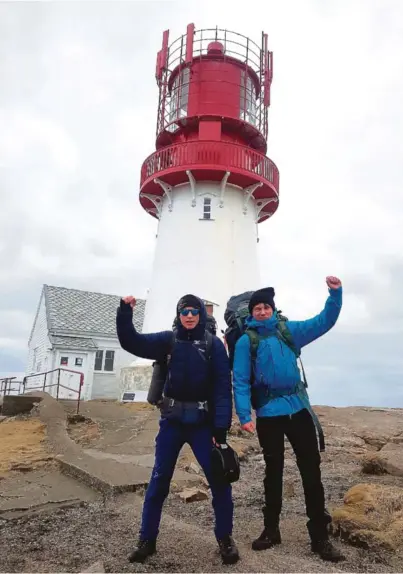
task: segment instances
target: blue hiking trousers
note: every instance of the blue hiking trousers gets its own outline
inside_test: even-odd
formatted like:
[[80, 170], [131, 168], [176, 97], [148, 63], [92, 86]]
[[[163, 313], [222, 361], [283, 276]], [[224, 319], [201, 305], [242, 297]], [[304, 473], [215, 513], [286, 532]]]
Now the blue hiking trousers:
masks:
[[193, 425], [161, 419], [159, 432], [156, 438], [155, 462], [150, 481], [145, 496], [140, 534], [140, 540], [155, 540], [158, 535], [163, 504], [169, 492], [170, 484], [178, 457], [181, 449], [185, 443], [189, 444], [210, 485], [212, 497], [212, 503], [215, 515], [215, 526], [214, 530], [217, 540], [232, 534], [233, 522], [233, 511], [232, 490], [230, 485], [216, 486], [212, 480], [211, 469], [212, 431], [209, 425]]

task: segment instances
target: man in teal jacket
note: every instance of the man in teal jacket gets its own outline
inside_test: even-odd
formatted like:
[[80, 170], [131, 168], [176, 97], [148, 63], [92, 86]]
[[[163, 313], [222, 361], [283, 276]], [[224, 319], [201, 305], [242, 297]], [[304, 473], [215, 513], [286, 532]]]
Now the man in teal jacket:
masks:
[[252, 365], [251, 352], [251, 338], [246, 334], [241, 336], [235, 347], [233, 378], [236, 411], [243, 429], [253, 434], [255, 427], [251, 415], [251, 399], [256, 410], [256, 429], [266, 465], [266, 473], [264, 481], [265, 498], [264, 517], [264, 529], [260, 537], [252, 543], [253, 550], [264, 550], [281, 543], [279, 522], [282, 505], [282, 487], [284, 463], [284, 436], [288, 438], [294, 451], [303, 483], [308, 521], [307, 525], [313, 551], [325, 560], [336, 562], [345, 558], [329, 541], [328, 528], [331, 518], [325, 507], [325, 499], [320, 470], [320, 455], [317, 442], [315, 425], [310, 412], [307, 408], [307, 396], [301, 395], [301, 379], [295, 352], [328, 332], [337, 321], [342, 305], [342, 283], [337, 277], [327, 277], [326, 282], [329, 289], [329, 295], [323, 311], [313, 318], [305, 321], [287, 321], [288, 330], [295, 348], [289, 346], [281, 335], [278, 327], [279, 320], [275, 306], [273, 288], [260, 289], [253, 294], [249, 303], [249, 316], [246, 322], [247, 329], [255, 330], [259, 338], [256, 359]]

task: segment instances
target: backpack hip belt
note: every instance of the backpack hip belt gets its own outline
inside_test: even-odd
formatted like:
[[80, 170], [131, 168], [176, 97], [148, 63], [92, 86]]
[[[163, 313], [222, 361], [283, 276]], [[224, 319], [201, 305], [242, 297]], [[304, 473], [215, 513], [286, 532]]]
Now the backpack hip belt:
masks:
[[180, 401], [176, 399], [169, 397], [164, 397], [162, 401], [162, 405], [161, 409], [170, 409], [174, 407], [181, 410], [200, 410], [209, 412], [208, 401], [200, 401], [194, 402]]

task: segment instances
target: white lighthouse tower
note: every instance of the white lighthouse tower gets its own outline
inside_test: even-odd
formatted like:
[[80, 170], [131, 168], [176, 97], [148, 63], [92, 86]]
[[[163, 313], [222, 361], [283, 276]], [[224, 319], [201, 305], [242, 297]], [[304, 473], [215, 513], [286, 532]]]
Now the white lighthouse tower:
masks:
[[260, 287], [257, 246], [258, 238], [258, 224], [271, 217], [278, 207], [279, 173], [275, 164], [265, 155], [267, 146], [268, 112], [272, 74], [272, 54], [267, 47], [267, 35], [263, 33], [261, 46], [240, 34], [220, 29], [197, 30], [189, 23], [186, 34], [169, 44], [169, 31], [164, 31], [162, 48], [157, 55], [156, 77], [159, 88], [156, 151], [144, 161], [141, 172], [140, 202], [144, 209], [159, 221], [151, 286], [147, 298], [143, 332], [153, 332], [171, 328], [177, 301], [184, 293], [192, 293], [217, 305], [213, 311], [220, 329], [224, 329], [223, 316], [226, 302], [231, 295]]

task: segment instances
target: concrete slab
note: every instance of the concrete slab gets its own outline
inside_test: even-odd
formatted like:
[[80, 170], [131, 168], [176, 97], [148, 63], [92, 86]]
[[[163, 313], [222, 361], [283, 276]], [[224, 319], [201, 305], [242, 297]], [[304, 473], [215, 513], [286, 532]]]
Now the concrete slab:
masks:
[[47, 511], [53, 511], [58, 508], [79, 505], [86, 502], [92, 502], [100, 499], [100, 495], [88, 487], [56, 471], [35, 471], [24, 475], [17, 473], [10, 475], [1, 481], [0, 508], [0, 518], [9, 520], [29, 514]]
[[[153, 455], [117, 455], [88, 449], [80, 456], [58, 457], [59, 463], [63, 472], [82, 481], [89, 486], [107, 495], [113, 495], [125, 492], [134, 492], [145, 489], [148, 485], [154, 461]], [[202, 477], [177, 470], [174, 474], [172, 482], [174, 487], [180, 487], [202, 483]]]

